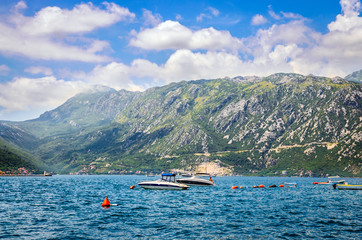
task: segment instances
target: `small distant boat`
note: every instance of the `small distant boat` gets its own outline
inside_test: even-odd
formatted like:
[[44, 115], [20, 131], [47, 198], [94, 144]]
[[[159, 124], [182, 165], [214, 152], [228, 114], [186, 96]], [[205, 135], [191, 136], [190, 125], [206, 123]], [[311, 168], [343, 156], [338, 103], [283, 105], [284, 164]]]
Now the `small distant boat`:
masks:
[[175, 177], [176, 175], [172, 173], [165, 173], [161, 175], [161, 179], [160, 179], [153, 181], [145, 181], [138, 183], [138, 185], [145, 189], [164, 190], [185, 190], [189, 188], [189, 186], [185, 184], [179, 183], [175, 181]]
[[338, 176], [330, 176], [332, 177], [328, 177], [328, 181], [326, 182], [313, 182], [313, 184], [336, 184], [343, 183], [346, 181], [342, 179]]
[[284, 187], [295, 187], [298, 185], [294, 182], [290, 182], [292, 183], [284, 183]]
[[345, 183], [343, 184], [334, 184], [333, 186], [335, 190], [337, 188], [339, 190], [362, 190], [362, 185], [358, 185]]
[[[211, 186], [215, 185], [215, 184], [212, 178], [209, 174], [205, 173], [197, 173], [194, 175], [186, 175], [188, 176], [183, 175], [181, 175], [185, 177], [175, 180], [179, 183], [188, 184], [186, 185], [203, 186]], [[201, 177], [206, 177], [206, 176], [210, 178], [209, 179], [205, 179]]]
[[343, 183], [346, 181], [342, 179], [338, 176], [332, 176], [327, 178], [330, 179], [327, 181], [331, 184], [335, 184], [334, 183], [340, 184], [338, 183]]
[[44, 171], [44, 176], [52, 176], [52, 173], [51, 173]]

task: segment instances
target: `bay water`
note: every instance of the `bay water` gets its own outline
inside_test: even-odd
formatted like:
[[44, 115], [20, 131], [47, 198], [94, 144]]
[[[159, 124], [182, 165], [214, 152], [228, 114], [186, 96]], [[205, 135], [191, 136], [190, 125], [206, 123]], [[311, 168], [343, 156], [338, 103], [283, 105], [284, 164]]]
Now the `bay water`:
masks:
[[[137, 186], [138, 181], [157, 179], [144, 176], [67, 176], [56, 175], [51, 177], [0, 177], [0, 239], [174, 239], [362, 239], [362, 191], [348, 191], [334, 190], [331, 185], [313, 185], [312, 182], [327, 180], [316, 178], [260, 177], [214, 177], [216, 186], [210, 187], [192, 186], [188, 190], [177, 191], [146, 190]], [[270, 188], [252, 188], [252, 186], [262, 184], [266, 186], [285, 182], [295, 182], [298, 187]], [[111, 203], [118, 205], [107, 208], [100, 207], [106, 195]], [[362, 179], [345, 179], [350, 183], [361, 183]], [[231, 186], [244, 187], [231, 190]], [[134, 189], [130, 190], [130, 185], [136, 185]]]

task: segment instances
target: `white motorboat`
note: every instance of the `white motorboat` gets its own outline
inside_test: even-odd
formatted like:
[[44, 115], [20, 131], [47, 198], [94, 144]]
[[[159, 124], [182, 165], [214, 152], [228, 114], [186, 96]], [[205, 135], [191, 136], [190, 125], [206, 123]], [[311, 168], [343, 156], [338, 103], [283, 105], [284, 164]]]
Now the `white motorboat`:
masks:
[[185, 184], [179, 183], [175, 181], [175, 174], [171, 173], [165, 173], [161, 175], [161, 179], [160, 179], [153, 181], [145, 181], [138, 183], [138, 185], [145, 189], [164, 190], [185, 190], [189, 188], [189, 186]]
[[326, 185], [340, 184], [345, 182], [346, 181], [342, 179], [338, 176], [330, 176], [332, 177], [328, 177], [328, 181], [326, 182], [313, 182], [313, 184]]
[[[212, 178], [209, 174], [202, 173], [198, 173], [195, 175], [191, 175], [190, 177], [186, 177], [175, 180], [179, 183], [181, 183], [189, 185], [202, 186], [211, 186], [215, 185], [215, 184]], [[205, 179], [200, 177], [202, 176], [206, 177], [205, 176], [209, 177], [209, 179]]]
[[334, 183], [340, 184], [345, 182], [346, 181], [342, 179], [338, 176], [330, 176], [332, 177], [328, 177], [328, 183], [331, 184], [336, 184]]

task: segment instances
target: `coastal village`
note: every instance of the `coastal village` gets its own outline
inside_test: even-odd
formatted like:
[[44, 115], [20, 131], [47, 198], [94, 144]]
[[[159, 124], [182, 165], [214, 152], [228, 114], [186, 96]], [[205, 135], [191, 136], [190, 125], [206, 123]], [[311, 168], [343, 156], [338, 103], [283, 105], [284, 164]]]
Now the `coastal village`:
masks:
[[4, 171], [0, 170], [0, 176], [51, 176], [52, 174], [45, 171], [43, 172], [45, 173], [38, 172], [40, 171], [26, 169], [25, 167], [20, 167], [20, 168], [12, 170]]

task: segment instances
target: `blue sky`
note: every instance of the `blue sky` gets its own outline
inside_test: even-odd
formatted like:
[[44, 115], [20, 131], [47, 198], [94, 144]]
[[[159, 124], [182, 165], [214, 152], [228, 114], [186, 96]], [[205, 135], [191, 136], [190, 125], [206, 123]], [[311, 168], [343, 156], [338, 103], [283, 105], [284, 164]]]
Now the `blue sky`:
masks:
[[69, 98], [96, 85], [103, 85], [118, 89], [125, 89], [133, 91], [142, 91], [148, 88], [185, 80], [257, 75], [265, 76], [278, 72], [292, 72], [306, 75], [310, 74], [328, 76], [344, 76], [362, 68], [362, 31], [361, 4], [360, 0], [324, 0], [312, 1], [268, 0], [196, 1], [192, 0], [176, 1], [169, 0], [129, 1], [90, 1], [85, 2], [69, 0], [58, 1], [52, 0], [40, 0], [24, 1], [2, 0], [0, 4], [0, 104], [0, 120], [11, 120], [15, 121], [35, 118], [45, 111], [53, 109], [63, 103]]

